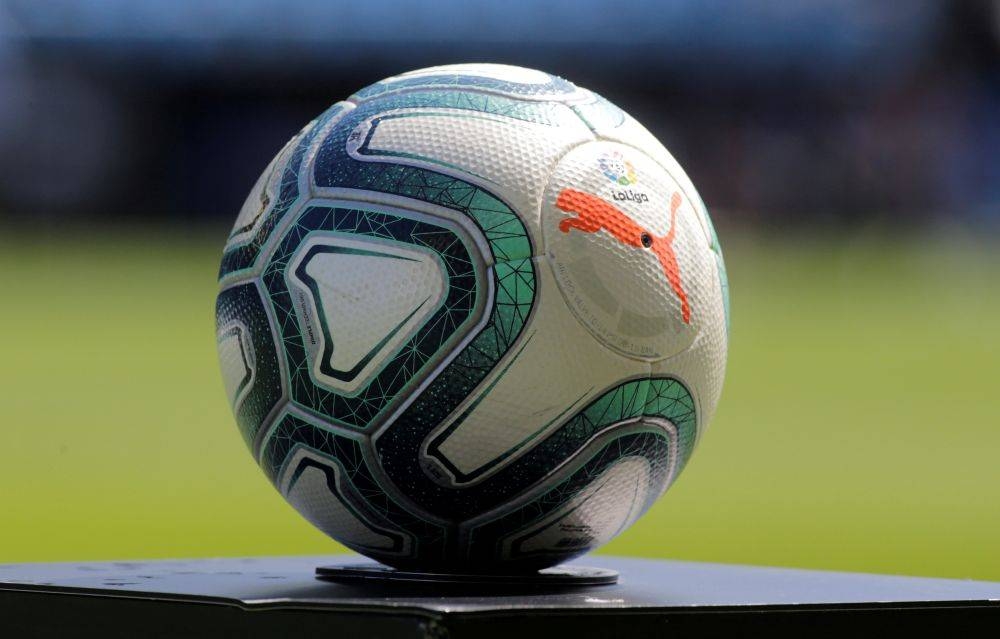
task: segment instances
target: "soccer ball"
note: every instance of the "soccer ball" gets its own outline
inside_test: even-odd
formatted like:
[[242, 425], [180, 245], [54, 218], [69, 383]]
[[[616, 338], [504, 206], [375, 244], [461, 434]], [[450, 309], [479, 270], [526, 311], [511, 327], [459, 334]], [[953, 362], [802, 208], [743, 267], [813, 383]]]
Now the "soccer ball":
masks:
[[599, 95], [541, 71], [502, 65], [472, 64], [421, 69], [379, 82], [334, 105], [295, 136], [266, 168], [246, 200], [224, 249], [217, 306], [217, 343], [226, 390], [244, 440], [275, 487], [310, 522], [347, 547], [392, 566], [425, 570], [532, 570], [567, 560], [605, 543], [644, 513], [679, 475], [711, 417], [721, 390], [727, 350], [728, 295], [724, 261], [705, 206], [679, 164], [644, 127]]

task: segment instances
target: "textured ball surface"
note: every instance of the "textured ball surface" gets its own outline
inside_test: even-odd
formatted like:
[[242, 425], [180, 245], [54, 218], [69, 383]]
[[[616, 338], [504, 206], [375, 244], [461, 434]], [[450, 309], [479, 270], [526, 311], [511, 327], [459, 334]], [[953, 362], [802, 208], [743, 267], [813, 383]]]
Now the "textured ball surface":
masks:
[[245, 442], [278, 491], [308, 520], [342, 544], [387, 564], [415, 569], [518, 570], [552, 565], [593, 549], [628, 527], [669, 487], [687, 462], [718, 401], [726, 361], [728, 297], [724, 262], [707, 211], [683, 169], [649, 132], [606, 99], [552, 75], [516, 67], [476, 64], [424, 69], [383, 80], [334, 105], [292, 139], [264, 171], [240, 212], [223, 254], [217, 310], [218, 351], [228, 396]]

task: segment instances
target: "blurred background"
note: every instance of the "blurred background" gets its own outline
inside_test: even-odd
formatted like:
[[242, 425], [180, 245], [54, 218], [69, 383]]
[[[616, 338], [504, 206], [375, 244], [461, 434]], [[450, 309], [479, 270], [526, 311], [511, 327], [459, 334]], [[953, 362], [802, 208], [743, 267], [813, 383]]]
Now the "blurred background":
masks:
[[714, 216], [730, 268], [733, 313], [729, 373], [718, 414], [685, 475], [654, 509], [602, 552], [684, 559], [1000, 579], [1000, 204], [1000, 3], [993, 1], [650, 1], [474, 2], [467, 0], [328, 2], [312, 0], [0, 0], [0, 392], [0, 561], [323, 553], [339, 549], [286, 506], [243, 448], [227, 406], [216, 362], [213, 321], [216, 269], [226, 233], [256, 177], [285, 141], [328, 105], [385, 76], [436, 63], [491, 61], [542, 68], [597, 91], [645, 123], [685, 166]]

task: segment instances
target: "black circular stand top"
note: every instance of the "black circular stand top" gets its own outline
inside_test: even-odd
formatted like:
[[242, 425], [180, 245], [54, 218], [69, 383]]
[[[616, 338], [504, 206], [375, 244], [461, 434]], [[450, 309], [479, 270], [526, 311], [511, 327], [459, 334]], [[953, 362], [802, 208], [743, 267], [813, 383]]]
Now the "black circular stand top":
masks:
[[610, 569], [572, 565], [557, 566], [528, 573], [489, 573], [425, 572], [400, 570], [379, 564], [348, 564], [316, 567], [316, 574], [319, 579], [341, 583], [382, 585], [405, 584], [432, 584], [454, 586], [469, 585], [482, 586], [544, 588], [566, 588], [611, 585], [618, 582], [619, 572]]

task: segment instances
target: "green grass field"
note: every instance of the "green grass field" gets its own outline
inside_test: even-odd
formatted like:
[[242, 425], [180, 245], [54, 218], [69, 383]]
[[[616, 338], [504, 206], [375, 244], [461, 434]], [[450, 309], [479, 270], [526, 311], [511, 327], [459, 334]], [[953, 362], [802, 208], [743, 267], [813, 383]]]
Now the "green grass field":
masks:
[[[719, 412], [683, 477], [654, 509], [602, 552], [713, 561], [993, 579], [1000, 580], [1000, 348], [1000, 263], [994, 243], [891, 241], [882, 236], [834, 239], [730, 237], [722, 234], [731, 276], [733, 314], [729, 372]], [[190, 240], [152, 230], [113, 237], [96, 233], [77, 243], [16, 237], [0, 240], [0, 280], [5, 301], [0, 328], [0, 561], [324, 553], [340, 549], [286, 506], [245, 451], [226, 404], [215, 356], [213, 310], [218, 249], [222, 236]]]

